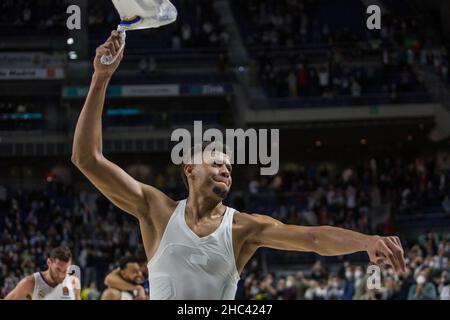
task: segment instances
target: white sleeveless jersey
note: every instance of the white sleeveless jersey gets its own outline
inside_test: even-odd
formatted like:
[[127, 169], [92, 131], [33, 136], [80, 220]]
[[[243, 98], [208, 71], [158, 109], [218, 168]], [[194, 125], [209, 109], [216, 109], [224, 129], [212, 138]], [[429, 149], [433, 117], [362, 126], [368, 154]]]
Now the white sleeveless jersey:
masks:
[[181, 200], [171, 217], [165, 230], [159, 246], [155, 254], [148, 264], [150, 291], [150, 300], [234, 300], [239, 279], [239, 274], [236, 268], [232, 239], [232, 223], [235, 210], [231, 208], [227, 208], [220, 225], [213, 233], [205, 237], [199, 238], [188, 226], [185, 219], [185, 212], [186, 200]]
[[32, 300], [75, 300], [74, 288], [73, 283], [73, 276], [66, 276], [63, 282], [53, 287], [48, 284], [41, 273], [39, 272], [33, 274], [35, 283], [33, 292], [32, 296]]
[[134, 300], [134, 296], [131, 293], [127, 291], [120, 291], [120, 300]]

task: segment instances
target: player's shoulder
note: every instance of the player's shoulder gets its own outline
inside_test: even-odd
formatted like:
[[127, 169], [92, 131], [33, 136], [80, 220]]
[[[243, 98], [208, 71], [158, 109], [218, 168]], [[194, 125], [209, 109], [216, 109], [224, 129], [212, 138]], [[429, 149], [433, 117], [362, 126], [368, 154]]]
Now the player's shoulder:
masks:
[[23, 287], [25, 287], [30, 288], [28, 289], [34, 288], [35, 284], [35, 274], [31, 274], [26, 276], [21, 280], [19, 284]]
[[170, 216], [177, 206], [178, 202], [174, 200], [170, 197], [160, 190], [150, 185], [142, 184], [143, 191], [148, 204], [148, 208], [147, 208], [149, 212], [145, 212], [143, 216], [147, 216], [151, 213], [151, 218], [160, 217], [165, 217]]
[[254, 213], [250, 213], [235, 211], [233, 219], [233, 224], [237, 227], [245, 229], [249, 231], [253, 230], [257, 230], [263, 227], [268, 224], [273, 222], [273, 218], [269, 217], [270, 216]]
[[36, 273], [34, 274], [32, 274], [25, 276], [22, 281], [24, 281], [26, 283], [32, 283], [34, 286], [35, 280], [35, 274], [38, 274]]

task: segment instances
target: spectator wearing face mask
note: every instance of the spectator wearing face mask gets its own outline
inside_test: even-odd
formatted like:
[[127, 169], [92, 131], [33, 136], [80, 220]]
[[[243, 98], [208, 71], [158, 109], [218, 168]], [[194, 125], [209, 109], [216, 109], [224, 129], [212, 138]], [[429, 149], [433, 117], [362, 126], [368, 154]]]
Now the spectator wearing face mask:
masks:
[[436, 290], [433, 284], [427, 280], [427, 270], [423, 270], [418, 273], [416, 280], [416, 284], [413, 285], [409, 290], [408, 296], [408, 300], [436, 300], [437, 298]]
[[283, 292], [282, 299], [285, 300], [296, 300], [297, 294], [297, 289], [295, 285], [295, 279], [293, 275], [289, 275], [286, 279], [285, 289]]
[[382, 295], [383, 300], [400, 300], [400, 285], [398, 281], [396, 280], [396, 276], [395, 274], [393, 275], [388, 275], [385, 279], [383, 288]]
[[336, 274], [332, 274], [329, 279], [328, 285], [328, 289], [326, 297], [327, 300], [341, 300], [344, 292], [342, 284], [340, 280]]

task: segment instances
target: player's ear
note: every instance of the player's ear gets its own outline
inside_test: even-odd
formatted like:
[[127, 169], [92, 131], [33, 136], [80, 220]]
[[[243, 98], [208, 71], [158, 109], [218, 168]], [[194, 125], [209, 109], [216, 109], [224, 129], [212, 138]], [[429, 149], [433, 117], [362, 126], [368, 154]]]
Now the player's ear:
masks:
[[50, 258], [47, 258], [47, 266], [50, 267], [51, 266], [51, 262], [52, 262]]
[[192, 164], [186, 164], [184, 167], [184, 172], [187, 178], [188, 177], [192, 174], [192, 173], [194, 165]]

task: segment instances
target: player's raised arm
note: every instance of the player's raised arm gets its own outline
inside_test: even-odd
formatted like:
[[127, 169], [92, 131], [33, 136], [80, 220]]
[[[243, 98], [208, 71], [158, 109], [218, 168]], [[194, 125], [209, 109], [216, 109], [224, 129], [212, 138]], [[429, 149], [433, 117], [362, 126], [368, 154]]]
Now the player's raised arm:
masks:
[[21, 280], [17, 285], [5, 298], [5, 300], [25, 300], [32, 295], [34, 287], [34, 276], [30, 275]]
[[[121, 37], [117, 31], [113, 31], [109, 39], [97, 49], [94, 64], [94, 73], [88, 95], [78, 121], [75, 132], [72, 155], [72, 161], [80, 170], [110, 201], [123, 210], [139, 218], [150, 213], [150, 202], [170, 201], [163, 193], [152, 187], [143, 184], [137, 181], [119, 167], [104, 157], [102, 150], [102, 116], [107, 87], [112, 76], [123, 58], [123, 52], [117, 52], [121, 46]], [[110, 54], [119, 55], [116, 61], [110, 65], [104, 65], [100, 62], [101, 56]]]
[[401, 273], [405, 271], [405, 264], [402, 246], [398, 237], [388, 237], [370, 236], [353, 231], [335, 227], [328, 226], [308, 227], [293, 225], [286, 225], [277, 220], [265, 215], [252, 215], [254, 225], [249, 240], [258, 247], [267, 247], [275, 249], [298, 251], [313, 252], [325, 256], [333, 256], [349, 254], [364, 251], [368, 253], [371, 262], [378, 264], [388, 264], [394, 267], [396, 271]]

